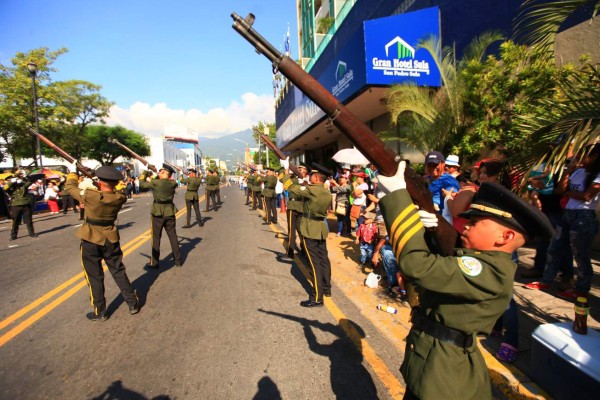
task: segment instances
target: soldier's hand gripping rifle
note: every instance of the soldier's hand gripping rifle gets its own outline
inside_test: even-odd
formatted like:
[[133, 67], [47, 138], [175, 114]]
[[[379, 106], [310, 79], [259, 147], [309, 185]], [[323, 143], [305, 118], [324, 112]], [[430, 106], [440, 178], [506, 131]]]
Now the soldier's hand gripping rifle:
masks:
[[69, 163], [74, 164], [76, 167], [82, 174], [91, 179], [96, 179], [94, 171], [90, 168], [83, 165], [73, 157], [65, 151], [55, 144], [49, 139], [35, 130], [30, 128], [29, 131], [52, 149], [61, 157], [68, 161]]
[[[255, 47], [257, 53], [262, 54], [271, 61], [274, 73], [279, 71], [309, 98], [326, 113], [329, 119], [343, 134], [347, 136], [356, 148], [377, 166], [379, 172], [386, 176], [393, 176], [397, 171], [399, 159], [398, 155], [384, 144], [380, 138], [342, 104], [314, 78], [289, 57], [284, 55], [252, 28], [255, 17], [250, 13], [245, 19], [232, 12], [233, 28], [250, 43]], [[432, 213], [438, 214], [433, 206], [432, 195], [422, 178], [411, 169], [407, 168], [405, 174], [407, 189], [412, 199], [420, 208]], [[438, 215], [438, 227], [432, 233], [432, 239], [435, 243], [435, 251], [443, 255], [452, 254], [458, 232], [442, 217]]]
[[[277, 156], [280, 160], [284, 160], [288, 157], [272, 142], [268, 136], [256, 129], [254, 129], [254, 132], [259, 135], [260, 139], [264, 141], [265, 145], [271, 149]], [[290, 162], [289, 168], [294, 174], [297, 177], [301, 179], [302, 175], [294, 164]]]
[[119, 146], [133, 157], [139, 161], [144, 165], [150, 170], [156, 173], [158, 172], [157, 168], [153, 165], [123, 144], [118, 141], [117, 139], [112, 138], [108, 141]]

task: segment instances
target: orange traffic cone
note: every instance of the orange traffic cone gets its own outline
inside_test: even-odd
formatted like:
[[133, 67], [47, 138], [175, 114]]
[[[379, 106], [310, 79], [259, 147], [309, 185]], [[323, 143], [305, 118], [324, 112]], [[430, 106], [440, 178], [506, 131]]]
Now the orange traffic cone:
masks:
[[280, 213], [284, 213], [285, 214], [287, 209], [286, 206], [285, 202], [285, 198], [283, 197], [281, 198], [280, 207]]

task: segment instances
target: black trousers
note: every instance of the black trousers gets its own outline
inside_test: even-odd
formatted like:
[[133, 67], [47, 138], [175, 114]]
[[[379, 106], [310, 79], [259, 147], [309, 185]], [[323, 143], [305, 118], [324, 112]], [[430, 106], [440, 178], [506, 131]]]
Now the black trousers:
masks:
[[263, 202], [262, 195], [260, 191], [253, 191], [253, 208], [251, 209], [256, 210], [258, 207], [258, 209], [263, 210]]
[[123, 253], [119, 242], [113, 243], [107, 240], [104, 245], [99, 245], [82, 240], [80, 248], [82, 264], [88, 285], [90, 289], [90, 295], [91, 301], [95, 314], [97, 315], [106, 311], [106, 307], [104, 277], [102, 262], [104, 260], [126, 303], [131, 306], [135, 306], [137, 302], [137, 298], [126, 273], [125, 267], [122, 261]]
[[245, 191], [246, 196], [246, 200], [245, 205], [249, 205], [250, 203], [251, 196], [252, 190], [251, 192], [250, 188], [246, 187]]
[[312, 284], [312, 290], [310, 296], [310, 300], [317, 302], [323, 302], [323, 293], [331, 294], [331, 265], [328, 257], [328, 253], [326, 245], [326, 240], [319, 240], [304, 238], [302, 240], [306, 249], [310, 267], [309, 270], [310, 277]]
[[69, 207], [72, 207], [74, 213], [78, 213], [77, 212], [75, 205], [75, 201], [72, 196], [68, 195], [62, 195], [62, 211], [65, 215], [66, 214]]
[[218, 204], [220, 206], [222, 203], [220, 196], [220, 187], [218, 187], [215, 191], [216, 198], [217, 202], [216, 204]]
[[196, 220], [200, 223], [202, 219], [199, 207], [199, 203], [198, 199], [186, 199], [185, 201], [187, 214], [186, 215], [186, 225], [190, 225], [191, 215], [191, 208], [193, 207], [196, 216]]
[[180, 251], [179, 244], [176, 232], [176, 221], [175, 216], [165, 217], [160, 217], [152, 216], [151, 231], [152, 229], [152, 254], [150, 264], [153, 265], [158, 265], [160, 258], [160, 243], [163, 227], [169, 239], [174, 259], [177, 265], [183, 265]]
[[276, 201], [276, 197], [268, 197], [264, 196], [265, 203], [266, 209], [266, 221], [269, 222], [273, 223], [277, 223], [277, 214]]
[[[296, 235], [301, 238], [301, 235], [299, 229], [299, 224], [302, 217], [302, 213], [288, 208], [286, 213], [287, 219], [288, 234], [287, 251], [288, 256], [292, 256], [294, 251], [299, 252], [299, 250], [296, 244]], [[301, 246], [303, 246], [302, 239], [301, 241]]]
[[33, 209], [31, 204], [27, 205], [15, 206], [10, 206], [10, 212], [13, 220], [11, 232], [11, 238], [16, 239], [21, 221], [23, 219], [25, 223], [28, 230], [29, 235], [35, 234], [33, 226], [32, 217]]

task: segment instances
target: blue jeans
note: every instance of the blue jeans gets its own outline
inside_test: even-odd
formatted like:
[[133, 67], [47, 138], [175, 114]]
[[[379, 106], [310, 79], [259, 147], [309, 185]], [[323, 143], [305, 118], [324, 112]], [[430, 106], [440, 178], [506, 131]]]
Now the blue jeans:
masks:
[[386, 273], [388, 283], [392, 286], [397, 285], [397, 272], [399, 271], [399, 267], [391, 245], [392, 244], [386, 243], [380, 250], [381, 262], [383, 263], [383, 267]]
[[[572, 252], [568, 243], [568, 235], [564, 234], [560, 239], [560, 253], [559, 270], [564, 273], [566, 278], [572, 278], [574, 273]], [[536, 253], [534, 259], [534, 268], [543, 273], [547, 262], [547, 255], [551, 239], [545, 239], [540, 237], [535, 239], [535, 245]], [[560, 228], [562, 233], [562, 212], [545, 213], [555, 230]]]
[[338, 226], [337, 231], [340, 235], [344, 230], [344, 224], [346, 228], [344, 232], [350, 233], [352, 229], [351, 227], [351, 223], [350, 219], [349, 212], [347, 212], [346, 215], [342, 215], [336, 214]]
[[518, 333], [519, 329], [518, 314], [518, 308], [513, 296], [510, 301], [508, 306], [503, 315], [499, 318], [494, 327], [494, 330], [501, 331], [504, 327], [504, 337], [503, 342], [511, 345], [516, 348], [518, 348], [519, 342], [519, 337]]
[[374, 244], [372, 243], [361, 242], [360, 245], [360, 252], [361, 254], [360, 263], [366, 263], [368, 259], [370, 261], [372, 257], [374, 248]]
[[575, 290], [579, 292], [586, 293], [590, 291], [592, 282], [593, 272], [593, 268], [591, 262], [591, 245], [598, 230], [598, 222], [594, 210], [565, 210], [563, 215], [562, 224], [562, 229], [558, 229], [553, 238], [548, 249], [548, 257], [546, 266], [542, 280], [542, 283], [551, 284], [559, 271], [561, 256], [561, 252], [565, 252], [560, 244], [560, 240], [565, 234], [570, 246], [570, 248], [578, 267], [578, 277]]

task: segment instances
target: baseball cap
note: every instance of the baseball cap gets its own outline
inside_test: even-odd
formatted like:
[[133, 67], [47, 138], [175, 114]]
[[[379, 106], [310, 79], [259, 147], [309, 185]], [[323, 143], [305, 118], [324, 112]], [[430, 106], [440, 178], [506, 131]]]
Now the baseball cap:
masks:
[[445, 161], [445, 159], [442, 153], [438, 151], [432, 151], [428, 153], [427, 154], [425, 158], [425, 164], [434, 163], [434, 164], [438, 164]]

